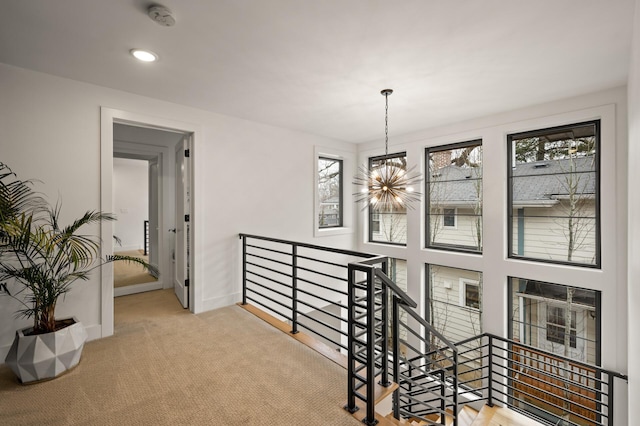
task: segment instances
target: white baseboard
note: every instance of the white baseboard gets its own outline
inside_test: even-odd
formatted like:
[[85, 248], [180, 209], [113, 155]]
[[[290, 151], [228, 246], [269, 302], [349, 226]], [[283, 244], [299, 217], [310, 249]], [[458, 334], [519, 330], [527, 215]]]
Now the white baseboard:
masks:
[[228, 306], [235, 304], [242, 300], [242, 294], [243, 293], [239, 292], [215, 298], [203, 300], [202, 307], [202, 312], [204, 312]]
[[161, 289], [163, 288], [163, 282], [154, 281], [154, 282], [138, 284], [121, 287], [114, 288], [114, 297], [123, 296], [142, 292]]

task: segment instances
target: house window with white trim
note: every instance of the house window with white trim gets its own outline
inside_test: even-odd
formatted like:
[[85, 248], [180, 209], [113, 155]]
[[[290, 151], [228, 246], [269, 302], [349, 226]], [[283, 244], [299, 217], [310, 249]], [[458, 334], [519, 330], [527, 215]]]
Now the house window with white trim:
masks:
[[[547, 305], [546, 326], [546, 340], [550, 342], [562, 344], [564, 345], [567, 331], [569, 328], [569, 337], [570, 347], [576, 348], [576, 340], [577, 336], [576, 325], [577, 314], [575, 310], [568, 311], [565, 308], [557, 306]], [[570, 312], [570, 318], [567, 317], [567, 312]], [[567, 321], [568, 318], [570, 320], [570, 326]]]
[[480, 309], [480, 289], [478, 281], [464, 280], [464, 279], [460, 281], [461, 306], [467, 307], [475, 309]]
[[456, 225], [456, 209], [452, 208], [447, 208], [443, 209], [443, 226], [446, 227], [454, 228]]

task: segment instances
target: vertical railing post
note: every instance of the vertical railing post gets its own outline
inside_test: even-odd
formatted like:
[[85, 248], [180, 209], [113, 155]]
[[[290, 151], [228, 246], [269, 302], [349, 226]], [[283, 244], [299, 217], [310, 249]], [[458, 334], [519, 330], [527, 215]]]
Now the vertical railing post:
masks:
[[608, 397], [607, 401], [608, 405], [608, 425], [614, 425], [614, 382], [615, 378], [613, 374], [608, 373]]
[[441, 412], [440, 417], [440, 425], [446, 425], [446, 380], [445, 371], [443, 367], [440, 372], [440, 392], [441, 396], [440, 401], [440, 408]]
[[242, 241], [242, 281], [243, 285], [242, 292], [242, 304], [245, 305], [247, 304], [247, 262], [246, 264], [247, 258], [246, 236], [241, 235], [240, 237]]
[[292, 244], [292, 329], [291, 334], [298, 334], [298, 291], [297, 287], [298, 283], [298, 279], [297, 274], [298, 274], [297, 259], [298, 261], [297, 251], [298, 247], [297, 244]]
[[[393, 296], [392, 309], [392, 338], [393, 374], [394, 382], [401, 386], [400, 379], [400, 359], [399, 352], [400, 354], [399, 333], [399, 306], [397, 297]], [[399, 388], [393, 392], [393, 408], [394, 418], [400, 419], [400, 411]]]
[[458, 390], [458, 353], [456, 348], [453, 353], [453, 396], [453, 411], [454, 415], [453, 426], [458, 426], [458, 417], [459, 419], [458, 412], [459, 412], [458, 407], [458, 395], [459, 397]]
[[388, 359], [388, 337], [389, 339], [388, 332], [388, 289], [385, 283], [381, 281], [381, 297], [382, 301], [381, 316], [381, 336], [382, 340], [381, 349], [382, 354], [384, 354], [381, 360], [382, 371], [381, 376], [380, 385], [387, 387], [391, 385], [388, 375], [389, 364]]
[[490, 335], [488, 335], [489, 342], [488, 347], [488, 356], [487, 360], [488, 364], [488, 387], [487, 385], [488, 392], [487, 405], [491, 407], [494, 405], [492, 400], [493, 396], [493, 390], [492, 392], [493, 384], [493, 337]]
[[375, 342], [376, 338], [375, 321], [375, 267], [372, 267], [367, 273], [366, 295], [367, 301], [367, 340], [366, 344], [367, 350], [366, 358], [367, 362], [367, 397], [367, 406], [366, 408], [367, 414], [363, 422], [369, 425], [373, 425], [376, 423], [375, 416], [375, 378], [376, 374], [375, 363]]
[[348, 284], [347, 288], [348, 298], [347, 327], [348, 349], [347, 358], [348, 356], [347, 368], [348, 372], [347, 383], [347, 404], [344, 408], [351, 413], [355, 413], [358, 409], [355, 402], [355, 379], [354, 375], [355, 371], [355, 360], [354, 356], [355, 348], [355, 299], [355, 278], [356, 270], [350, 263], [348, 266]]

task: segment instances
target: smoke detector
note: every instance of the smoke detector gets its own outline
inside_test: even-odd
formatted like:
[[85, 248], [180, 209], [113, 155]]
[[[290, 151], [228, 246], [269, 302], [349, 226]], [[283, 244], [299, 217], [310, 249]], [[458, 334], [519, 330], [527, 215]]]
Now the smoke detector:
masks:
[[170, 27], [175, 24], [175, 18], [172, 16], [172, 12], [167, 8], [160, 5], [151, 6], [148, 10], [148, 16], [155, 22], [163, 26]]

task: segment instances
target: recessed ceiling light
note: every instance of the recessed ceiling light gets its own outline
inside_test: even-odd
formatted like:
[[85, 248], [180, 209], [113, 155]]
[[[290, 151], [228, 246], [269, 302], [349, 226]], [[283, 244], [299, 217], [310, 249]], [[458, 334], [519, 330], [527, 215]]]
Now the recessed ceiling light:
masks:
[[146, 62], [153, 62], [158, 60], [158, 55], [153, 52], [147, 50], [139, 49], [131, 49], [130, 52], [134, 57], [141, 61]]

